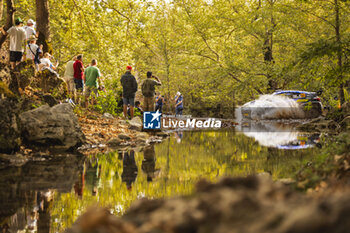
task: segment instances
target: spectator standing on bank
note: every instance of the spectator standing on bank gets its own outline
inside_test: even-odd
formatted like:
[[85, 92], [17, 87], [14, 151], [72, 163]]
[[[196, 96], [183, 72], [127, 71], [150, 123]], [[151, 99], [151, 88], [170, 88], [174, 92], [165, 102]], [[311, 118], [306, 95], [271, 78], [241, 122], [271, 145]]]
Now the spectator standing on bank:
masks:
[[26, 34], [26, 40], [30, 40], [28, 39], [32, 36], [38, 37], [37, 33], [34, 27], [35, 22], [31, 19], [30, 18], [27, 22], [27, 26], [24, 27]]
[[33, 35], [31, 35], [28, 40], [28, 42], [26, 46], [26, 59], [30, 59], [34, 61], [35, 67], [37, 71], [39, 70], [40, 58], [40, 54], [42, 54], [42, 44], [40, 47], [36, 44], [37, 38]]
[[66, 65], [66, 67], [63, 79], [64, 79], [67, 84], [68, 93], [71, 97], [75, 96], [75, 90], [74, 73], [74, 68], [73, 66], [78, 57], [74, 56], [71, 61], [69, 61]]
[[158, 94], [155, 101], [156, 101], [156, 106], [155, 111], [159, 110], [159, 112], [162, 112], [162, 108], [164, 103], [164, 96], [161, 95], [161, 93], [158, 93]]
[[85, 103], [87, 108], [88, 106], [88, 99], [92, 92], [94, 93], [94, 95], [92, 99], [91, 104], [94, 104], [95, 100], [95, 96], [96, 98], [98, 94], [98, 90], [100, 82], [101, 74], [99, 68], [97, 68], [97, 60], [95, 59], [93, 59], [90, 66], [89, 67], [85, 69], [84, 73], [85, 79]]
[[131, 120], [134, 116], [134, 106], [135, 94], [138, 88], [138, 86], [135, 77], [131, 74], [132, 68], [131, 66], [127, 66], [126, 71], [126, 72], [121, 78], [121, 83], [123, 87], [123, 109], [124, 117], [127, 118], [128, 114], [127, 116], [128, 105], [130, 105], [130, 112]]
[[10, 61], [12, 69], [21, 62], [23, 56], [24, 50], [24, 44], [26, 37], [26, 33], [22, 26], [23, 26], [23, 21], [18, 17], [15, 21], [15, 26], [13, 26], [8, 30], [6, 31], [2, 28], [4, 27], [0, 28], [1, 32], [5, 35], [9, 35], [10, 39]]
[[175, 97], [175, 103], [176, 101], [175, 108], [175, 116], [180, 115], [182, 115], [183, 107], [183, 97], [181, 93], [179, 92], [178, 91]]
[[83, 80], [84, 68], [82, 60], [83, 59], [83, 55], [82, 54], [77, 56], [77, 59], [73, 65], [74, 73], [74, 77], [75, 87], [77, 91], [82, 92], [83, 90]]
[[[155, 86], [157, 85], [161, 85], [161, 81], [156, 77], [152, 75], [152, 72], [148, 71], [147, 74], [147, 79], [143, 82], [142, 87], [142, 93], [144, 97], [144, 111], [154, 111], [154, 104]], [[156, 79], [157, 80], [152, 80], [152, 78]]]

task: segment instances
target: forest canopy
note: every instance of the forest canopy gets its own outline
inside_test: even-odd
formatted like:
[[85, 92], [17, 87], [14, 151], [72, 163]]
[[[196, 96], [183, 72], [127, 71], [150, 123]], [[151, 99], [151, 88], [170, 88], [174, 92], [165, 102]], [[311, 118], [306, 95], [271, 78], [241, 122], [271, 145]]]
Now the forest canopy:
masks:
[[[350, 1], [342, 0], [182, 0], [48, 0], [50, 32], [50, 38], [54, 57], [60, 61], [60, 75], [64, 70], [64, 64], [77, 54], [84, 53], [84, 64], [88, 64], [92, 58], [96, 58], [107, 87], [116, 91], [120, 88], [119, 80], [127, 65], [132, 65], [137, 78], [142, 81], [149, 70], [158, 76], [164, 84], [160, 90], [168, 98], [172, 98], [178, 90], [184, 94], [186, 107], [190, 109], [197, 107], [230, 106], [252, 100], [260, 94], [270, 93], [278, 89], [294, 89], [310, 91], [324, 90], [323, 100], [325, 104], [335, 105], [339, 99], [343, 102], [349, 99], [350, 11]], [[14, 14], [25, 20], [38, 18], [35, 5], [47, 0], [12, 0], [16, 10]], [[6, 19], [6, 5], [8, 1], [0, 1], [3, 6], [1, 22], [4, 26]]]

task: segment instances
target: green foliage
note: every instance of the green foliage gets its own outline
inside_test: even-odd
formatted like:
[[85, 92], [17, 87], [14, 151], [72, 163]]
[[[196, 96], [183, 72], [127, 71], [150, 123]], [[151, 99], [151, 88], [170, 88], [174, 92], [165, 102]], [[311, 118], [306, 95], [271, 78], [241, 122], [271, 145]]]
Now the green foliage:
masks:
[[118, 109], [118, 102], [120, 101], [120, 97], [113, 91], [112, 90], [108, 90], [106, 91], [99, 91], [99, 95], [97, 98], [97, 104], [95, 107], [96, 109], [102, 113], [109, 113], [115, 115], [116, 115], [121, 112], [122, 112], [122, 107], [119, 107]]
[[[50, 0], [50, 25], [52, 33], [53, 54], [60, 62], [59, 73], [63, 75], [65, 63], [75, 55], [84, 53], [84, 65], [89, 64], [92, 58], [96, 58], [103, 77], [103, 81], [107, 89], [115, 91], [120, 88], [119, 78], [123, 73], [126, 65], [132, 65], [139, 82], [149, 69], [162, 80], [163, 85], [159, 89], [169, 101], [170, 106], [176, 91], [184, 93], [184, 103], [185, 109], [195, 106], [216, 107], [219, 103], [225, 108], [254, 99], [261, 93], [270, 93], [274, 88], [316, 91], [322, 87], [326, 90], [323, 97], [328, 102], [339, 94], [339, 86], [346, 83], [349, 79], [350, 63], [349, 59], [350, 37], [349, 31], [350, 7], [348, 1], [338, 1], [339, 10], [337, 15], [334, 1], [264, 1], [248, 0], [226, 1], [222, 0], [214, 1], [201, 0], [169, 1], [162, 0], [152, 1], [107, 0], [99, 1], [83, 0], [79, 1], [61, 0]], [[21, 0], [16, 2], [17, 14], [23, 18], [35, 18], [35, 0]], [[335, 15], [339, 16], [339, 36], [336, 32], [337, 23]], [[267, 51], [270, 51], [271, 58], [267, 59]], [[343, 58], [340, 66], [338, 58]], [[274, 83], [274, 87], [270, 88], [269, 84]]]
[[298, 188], [305, 190], [309, 188], [313, 188], [322, 181], [327, 179], [331, 174], [337, 171], [338, 167], [334, 158], [335, 155], [341, 155], [350, 151], [350, 139], [347, 132], [345, 132], [330, 140], [324, 142], [325, 148], [317, 155], [310, 161], [305, 161], [302, 169], [296, 173], [296, 177], [298, 182]]

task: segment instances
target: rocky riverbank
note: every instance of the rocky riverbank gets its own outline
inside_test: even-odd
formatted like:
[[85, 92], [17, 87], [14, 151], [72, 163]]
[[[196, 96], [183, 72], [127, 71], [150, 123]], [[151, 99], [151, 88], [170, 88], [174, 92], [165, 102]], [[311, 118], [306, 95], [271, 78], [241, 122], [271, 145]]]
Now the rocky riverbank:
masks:
[[136, 117], [129, 121], [122, 120], [107, 113], [102, 115], [96, 112], [81, 108], [75, 113], [73, 108], [69, 103], [64, 103], [67, 95], [67, 87], [63, 80], [47, 70], [36, 73], [35, 72], [30, 61], [23, 62], [13, 70], [10, 70], [7, 64], [0, 63], [0, 153], [13, 154], [19, 154], [27, 156], [39, 151], [49, 151], [52, 153], [57, 153], [77, 151], [87, 154], [105, 152], [117, 147], [130, 147], [143, 146], [150, 142], [155, 142], [160, 141], [168, 135], [160, 132], [151, 134], [141, 132], [142, 128], [142, 122], [140, 118]]
[[79, 113], [79, 123], [86, 138], [86, 144], [79, 148], [79, 151], [85, 154], [107, 153], [111, 151], [115, 151], [117, 148], [122, 149], [139, 147], [143, 147], [149, 143], [160, 142], [169, 135], [168, 133], [159, 131], [148, 132], [142, 132], [142, 122], [140, 117], [136, 117], [131, 120], [124, 120], [119, 117], [115, 117], [110, 114], [101, 114], [94, 112], [85, 112]]

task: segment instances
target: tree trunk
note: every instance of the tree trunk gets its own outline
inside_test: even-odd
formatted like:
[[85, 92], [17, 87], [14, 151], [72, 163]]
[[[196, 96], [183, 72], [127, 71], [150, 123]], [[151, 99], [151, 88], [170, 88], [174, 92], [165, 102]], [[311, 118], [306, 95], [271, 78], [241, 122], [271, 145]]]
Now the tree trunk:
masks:
[[[341, 72], [341, 70], [343, 65], [342, 58], [342, 48], [341, 44], [340, 25], [340, 20], [339, 16], [340, 16], [339, 8], [339, 4], [338, 0], [334, 0], [335, 10], [335, 26], [336, 40], [338, 47], [337, 55], [338, 59], [338, 67]], [[338, 78], [342, 81], [341, 82], [339, 86], [339, 96], [340, 104], [343, 104], [345, 101], [344, 87], [344, 83], [342, 79], [344, 75], [340, 74]]]
[[169, 100], [171, 100], [170, 91], [170, 78], [169, 80], [170, 72], [170, 66], [168, 54], [167, 47], [167, 42], [165, 37], [164, 40], [164, 51], [165, 69], [167, 84], [167, 107], [168, 107], [167, 111], [171, 111], [171, 103], [173, 103]]
[[4, 3], [3, 5], [3, 0], [0, 0], [0, 20], [2, 20], [3, 14], [3, 7]]
[[[4, 27], [3, 27], [5, 31], [6, 31], [13, 26], [13, 19], [15, 10], [13, 0], [6, 0], [7, 10], [7, 16], [6, 21]], [[0, 49], [1, 47], [5, 41], [7, 36], [1, 34], [0, 41]]]
[[36, 0], [36, 12], [37, 30], [39, 33], [38, 39], [37, 43], [43, 45], [43, 53], [47, 52], [52, 53], [52, 49], [51, 44], [49, 19], [49, 5], [48, 0]]
[[276, 91], [278, 83], [277, 82], [272, 76], [270, 73], [270, 66], [273, 65], [274, 61], [273, 56], [273, 33], [276, 26], [275, 22], [274, 21], [273, 10], [275, 1], [273, 0], [272, 1], [268, 1], [269, 7], [271, 11], [270, 22], [271, 20], [271, 27], [266, 28], [266, 36], [264, 42], [263, 52], [264, 58], [264, 62], [269, 66], [267, 74], [268, 84], [268, 90]]

